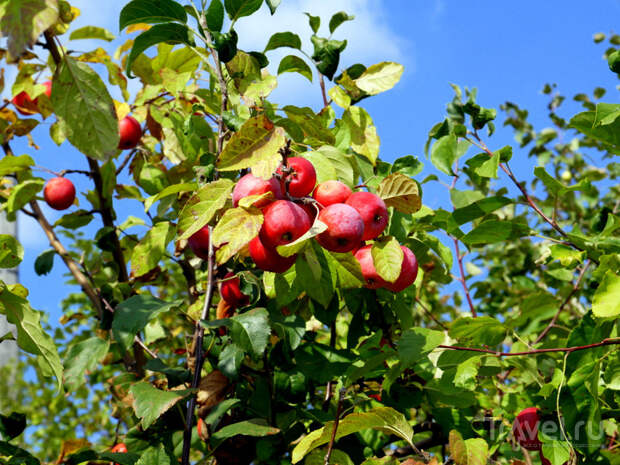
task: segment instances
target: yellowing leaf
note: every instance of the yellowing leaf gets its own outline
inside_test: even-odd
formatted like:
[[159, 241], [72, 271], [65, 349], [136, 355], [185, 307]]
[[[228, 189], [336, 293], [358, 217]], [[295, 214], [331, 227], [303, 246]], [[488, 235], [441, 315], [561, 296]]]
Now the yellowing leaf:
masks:
[[233, 181], [226, 179], [220, 179], [204, 186], [193, 195], [184, 206], [179, 216], [178, 230], [179, 232], [179, 239], [186, 239], [202, 228], [212, 219], [216, 212], [224, 206], [233, 188]]
[[216, 259], [218, 264], [224, 263], [243, 248], [254, 238], [258, 235], [263, 221], [263, 216], [261, 211], [256, 208], [252, 207], [247, 209], [241, 208], [234, 208], [227, 210], [214, 229], [212, 238], [214, 247], [219, 247], [216, 253]]
[[421, 197], [420, 197], [417, 183], [412, 179], [401, 173], [394, 173], [385, 178], [378, 187], [378, 194], [384, 201], [388, 207], [392, 207], [404, 213], [412, 214], [418, 211], [421, 207]]
[[373, 260], [377, 273], [385, 280], [392, 283], [399, 277], [401, 270], [404, 254], [398, 241], [393, 237], [389, 237], [384, 240], [374, 242], [371, 249]]
[[175, 230], [170, 222], [164, 221], [156, 223], [153, 227], [136, 246], [133, 250], [131, 258], [131, 271], [134, 276], [140, 276], [155, 268], [164, 254], [168, 243], [174, 238]]
[[451, 430], [449, 436], [449, 443], [451, 455], [456, 465], [486, 465], [488, 456], [488, 445], [483, 439], [479, 438], [463, 440], [461, 434], [455, 430]]
[[608, 270], [605, 274], [601, 282], [594, 295], [592, 303], [592, 311], [596, 317], [607, 318], [617, 317], [620, 313], [620, 276]]
[[365, 70], [360, 77], [355, 80], [357, 87], [371, 95], [375, 95], [393, 88], [399, 81], [404, 70], [404, 67], [400, 64], [393, 62], [383, 62], [371, 66]]
[[370, 116], [363, 108], [356, 106], [351, 106], [343, 113], [343, 120], [349, 127], [351, 135], [351, 148], [356, 152], [368, 158], [374, 165], [378, 156], [380, 141], [376, 129]]

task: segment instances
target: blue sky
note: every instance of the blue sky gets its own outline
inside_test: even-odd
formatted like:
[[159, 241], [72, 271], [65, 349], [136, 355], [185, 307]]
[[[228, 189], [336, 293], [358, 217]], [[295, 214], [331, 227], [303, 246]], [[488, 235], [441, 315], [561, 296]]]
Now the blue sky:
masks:
[[[597, 32], [611, 33], [620, 14], [620, 0], [598, 0], [594, 8], [581, 1], [547, 2], [524, 0], [519, 2], [436, 0], [283, 0], [279, 12], [272, 19], [264, 7], [258, 17], [242, 19], [238, 24], [241, 49], [262, 49], [273, 32], [291, 30], [306, 38], [310, 35], [304, 11], [322, 15], [324, 26], [332, 13], [341, 10], [356, 15], [356, 21], [343, 24], [334, 37], [349, 40], [349, 47], [344, 54], [341, 68], [357, 62], [368, 65], [385, 60], [400, 61], [406, 68], [401, 81], [395, 89], [362, 102], [375, 121], [382, 142], [381, 157], [388, 161], [409, 154], [424, 158], [423, 149], [429, 128], [443, 118], [445, 105], [453, 97], [449, 83], [478, 88], [479, 103], [486, 107], [497, 107], [508, 99], [530, 110], [531, 120], [539, 130], [546, 125], [546, 98], [540, 91], [546, 82], [556, 82], [560, 92], [568, 96], [602, 86], [609, 89], [604, 101], [618, 102], [617, 81], [602, 58], [604, 47], [593, 43], [592, 35]], [[65, 268], [58, 256], [51, 274], [39, 278], [34, 272], [33, 263], [38, 254], [49, 247], [41, 231], [29, 218], [20, 217], [19, 237], [27, 250], [20, 270], [20, 280], [31, 292], [30, 297], [33, 307], [50, 313], [50, 322], [56, 325], [61, 314], [59, 304], [70, 289], [63, 285]], [[86, 168], [85, 158], [67, 143], [59, 147], [49, 141], [48, 132], [52, 120], [43, 123], [33, 134], [41, 149], [35, 152], [24, 140], [13, 142], [15, 154], [29, 153], [41, 165], [54, 170], [66, 168]], [[284, 75], [279, 79], [280, 87], [273, 96], [275, 101], [319, 107], [321, 100], [317, 81], [313, 84], [295, 75]], [[75, 26], [91, 24], [105, 27], [118, 35], [117, 18], [124, 1], [93, 2], [89, 0], [73, 1], [84, 13]], [[436, 183], [425, 185], [424, 203], [434, 208], [445, 204], [445, 190]], [[524, 152], [516, 149], [511, 164], [521, 179], [530, 177], [534, 167]], [[499, 113], [497, 134], [489, 141], [491, 149], [513, 143], [512, 134], [502, 129], [503, 115]], [[122, 222], [128, 214], [141, 214], [139, 203], [124, 201], [118, 223]], [[71, 47], [86, 51], [102, 44], [84, 41], [74, 43]], [[71, 176], [81, 192], [87, 189], [86, 180], [77, 175]], [[425, 159], [426, 168], [418, 179], [435, 172]], [[567, 101], [565, 112], [578, 111], [577, 105]], [[53, 221], [60, 216], [47, 208], [46, 212]], [[269, 57], [277, 64], [279, 55], [275, 53]], [[113, 50], [119, 41], [107, 48]]]

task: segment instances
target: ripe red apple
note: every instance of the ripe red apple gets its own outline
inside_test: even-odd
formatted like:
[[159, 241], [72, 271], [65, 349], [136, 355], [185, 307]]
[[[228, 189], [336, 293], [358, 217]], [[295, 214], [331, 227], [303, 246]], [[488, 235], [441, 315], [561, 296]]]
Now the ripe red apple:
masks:
[[56, 177], [47, 182], [44, 188], [44, 198], [48, 205], [54, 209], [59, 210], [64, 210], [70, 207], [74, 202], [76, 195], [76, 191], [72, 182], [68, 179], [61, 177]]
[[318, 185], [314, 191], [313, 196], [319, 203], [323, 207], [327, 207], [330, 205], [338, 203], [345, 203], [348, 198], [352, 194], [352, 190], [345, 184], [336, 180], [328, 180]]
[[188, 244], [196, 256], [200, 257], [204, 260], [208, 260], [209, 246], [209, 231], [208, 226], [205, 226], [199, 230], [191, 236], [188, 240]]
[[128, 115], [119, 121], [119, 132], [120, 138], [118, 148], [122, 150], [135, 148], [142, 137], [142, 129], [139, 122], [132, 116]]
[[411, 285], [416, 279], [418, 272], [418, 265], [416, 257], [410, 249], [405, 246], [401, 246], [404, 256], [399, 277], [392, 283], [387, 283], [385, 287], [394, 292], [400, 292]]
[[544, 465], [551, 465], [551, 462], [543, 456], [542, 449], [541, 449], [539, 453], [539, 456], [541, 460], [541, 464]]
[[367, 192], [355, 192], [349, 196], [345, 203], [356, 209], [360, 214], [364, 222], [364, 233], [362, 239], [367, 240], [373, 239], [379, 236], [387, 226], [389, 218], [387, 207], [382, 199], [373, 193]]
[[378, 274], [375, 268], [371, 252], [372, 245], [366, 245], [358, 250], [355, 254], [355, 257], [360, 264], [363, 276], [365, 279], [366, 283], [365, 287], [371, 289], [377, 289], [386, 286], [387, 282]]
[[[314, 167], [311, 162], [306, 159], [299, 157], [290, 157], [287, 161], [288, 166], [291, 171], [286, 178], [286, 183], [288, 183], [288, 193], [294, 197], [303, 197], [309, 195], [316, 185], [316, 172]], [[280, 175], [284, 176], [282, 165], [277, 171]]]
[[[281, 199], [282, 195], [279, 181], [275, 178], [265, 180], [248, 173], [239, 179], [233, 190], [232, 194], [233, 206], [237, 208], [240, 199], [253, 195], [259, 195], [271, 191], [276, 199]], [[261, 208], [269, 204], [272, 200], [268, 199], [263, 199], [254, 203], [254, 207]]]
[[224, 279], [221, 283], [220, 292], [222, 299], [232, 306], [236, 308], [247, 304], [249, 298], [240, 290], [240, 278], [231, 272], [230, 272], [225, 275]]
[[321, 246], [330, 251], [345, 253], [352, 250], [358, 246], [361, 240], [364, 230], [364, 222], [360, 214], [352, 207], [343, 203], [337, 203], [326, 207], [319, 214], [318, 219], [327, 225], [327, 230], [317, 236], [317, 240]]
[[260, 233], [261, 240], [268, 246], [275, 248], [276, 246], [287, 244], [294, 241], [311, 228], [311, 221], [306, 211], [300, 206], [291, 201], [285, 200], [277, 200], [264, 209], [264, 221]]
[[[15, 106], [19, 113], [23, 115], [30, 115], [34, 114], [38, 112], [38, 97], [32, 100], [27, 92], [23, 91], [13, 97], [12, 102]], [[52, 85], [51, 81], [47, 81], [43, 83], [45, 87], [44, 93], [46, 94], [48, 98], [51, 97], [51, 91]]]
[[[126, 453], [129, 451], [124, 443], [117, 443], [110, 451], [110, 452], [115, 453]], [[118, 463], [114, 463], [114, 465], [119, 465]]]
[[523, 410], [518, 414], [513, 425], [513, 434], [522, 447], [528, 450], [541, 450], [542, 445], [538, 438], [538, 429], [539, 419], [538, 408], [534, 407], [530, 407]]
[[316, 219], [318, 210], [319, 210], [318, 205], [315, 203], [306, 203], [296, 202], [297, 204], [305, 210], [308, 215], [310, 219], [311, 224], [313, 224], [315, 219]]
[[250, 255], [257, 267], [265, 271], [270, 271], [276, 273], [282, 273], [289, 269], [296, 261], [296, 255], [288, 257], [284, 257], [277, 253], [276, 249], [264, 245], [259, 236], [258, 236], [249, 243], [249, 249]]

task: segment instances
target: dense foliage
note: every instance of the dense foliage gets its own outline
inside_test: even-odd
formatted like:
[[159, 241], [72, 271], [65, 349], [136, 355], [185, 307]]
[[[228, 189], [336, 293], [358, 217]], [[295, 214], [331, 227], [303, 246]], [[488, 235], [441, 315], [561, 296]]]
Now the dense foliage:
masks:
[[[120, 29], [132, 37], [111, 56], [102, 48], [77, 53], [70, 44], [83, 39], [112, 40], [112, 33], [95, 25], [67, 32], [79, 11], [64, 0], [5, 0], [0, 3], [0, 31], [7, 41], [1, 57], [7, 67], [17, 67], [12, 96], [0, 111], [2, 207], [12, 222], [20, 211], [37, 219], [52, 247], [31, 264], [43, 276], [54, 266], [67, 266], [70, 281], [83, 291], [66, 296], [61, 328], [51, 330], [44, 315], [30, 307], [24, 286], [1, 284], [0, 311], [14, 324], [22, 361], [5, 369], [0, 387], [0, 464], [115, 462], [123, 465], [189, 463], [248, 464], [420, 464], [620, 463], [617, 420], [620, 412], [620, 227], [619, 206], [620, 104], [599, 102], [607, 92], [602, 88], [573, 97], [584, 109], [572, 117], [562, 113], [563, 97], [548, 85], [550, 127], [539, 130], [528, 122], [528, 111], [511, 101], [502, 106], [504, 124], [514, 129], [518, 147], [493, 147], [495, 110], [478, 105], [476, 91], [456, 87], [444, 119], [430, 129], [425, 156], [437, 173], [421, 178], [424, 160], [409, 155], [389, 163], [380, 158], [380, 136], [363, 103], [397, 84], [404, 68], [395, 62], [338, 67], [348, 42], [331, 37], [342, 23], [354, 19], [343, 11], [328, 19], [307, 15], [313, 50], [303, 50], [299, 35], [285, 31], [266, 38], [263, 50], [238, 50], [235, 24], [260, 9], [263, 0], [217, 0], [179, 3], [173, 0], [131, 0], [120, 12]], [[371, 284], [353, 252], [331, 252], [318, 237], [332, 226], [318, 220], [270, 251], [292, 265], [263, 272], [250, 244], [264, 228], [275, 195], [313, 215], [321, 208], [308, 196], [291, 194], [290, 157], [310, 160], [319, 183], [336, 179], [353, 190], [375, 193], [389, 209], [389, 222], [382, 234], [367, 241], [376, 279]], [[278, 81], [267, 69], [272, 49], [291, 49], [278, 65], [278, 73], [297, 72], [312, 82], [324, 103], [318, 110], [268, 100]], [[71, 144], [87, 157], [88, 169], [48, 173], [30, 132], [44, 121], [52, 122], [48, 136], [57, 144]], [[423, 203], [423, 186], [446, 181], [453, 208], [433, 210]], [[2, 268], [18, 266], [24, 248], [12, 236], [0, 236]], [[234, 199], [233, 190], [249, 174], [281, 187]], [[401, 244], [413, 251], [420, 267], [414, 284], [399, 292], [389, 290], [404, 272], [408, 254]], [[526, 438], [511, 427], [519, 412], [530, 406], [538, 436]], [[594, 38], [609, 45], [605, 53], [611, 72], [618, 73], [620, 36]], [[89, 185], [76, 209], [70, 184], [52, 177], [68, 179], [85, 176]], [[519, 181], [510, 167], [517, 150], [522, 164], [531, 164], [532, 182]], [[50, 225], [39, 204], [43, 199], [54, 208], [69, 211]], [[10, 144], [18, 137], [30, 137], [31, 153], [16, 156]], [[120, 217], [118, 199], [134, 201], [132, 215]], [[132, 102], [127, 87], [129, 77], [141, 84]], [[329, 21], [329, 38], [319, 35], [321, 21]], [[264, 0], [276, 18], [279, 0]], [[110, 97], [114, 86], [125, 101]], [[0, 344], [14, 338], [0, 333]]]

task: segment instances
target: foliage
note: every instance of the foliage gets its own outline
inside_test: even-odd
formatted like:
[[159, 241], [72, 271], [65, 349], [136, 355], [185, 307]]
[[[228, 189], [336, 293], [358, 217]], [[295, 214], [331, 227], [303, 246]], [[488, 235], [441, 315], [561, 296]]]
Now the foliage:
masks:
[[[32, 264], [39, 275], [63, 265], [83, 291], [66, 296], [61, 328], [52, 331], [44, 316], [28, 304], [28, 290], [19, 285], [0, 285], [0, 312], [15, 324], [21, 360], [2, 374], [16, 382], [10, 390], [0, 383], [0, 463], [80, 463], [111, 460], [123, 464], [219, 463], [223, 464], [366, 463], [518, 463], [526, 451], [516, 449], [509, 427], [520, 409], [538, 405], [549, 428], [541, 428], [542, 452], [555, 465], [568, 461], [603, 464], [618, 464], [619, 357], [620, 227], [619, 206], [620, 104], [600, 102], [605, 89], [573, 97], [585, 110], [567, 118], [560, 113], [564, 98], [548, 85], [550, 127], [538, 130], [528, 120], [528, 111], [509, 101], [502, 106], [504, 124], [515, 132], [517, 147], [490, 148], [497, 111], [477, 104], [477, 91], [456, 86], [444, 120], [431, 127], [425, 151], [434, 174], [421, 180], [423, 161], [411, 155], [390, 162], [381, 159], [379, 131], [360, 102], [396, 86], [404, 68], [393, 62], [338, 68], [348, 41], [333, 38], [339, 25], [354, 18], [343, 11], [329, 19], [330, 37], [317, 36], [322, 18], [308, 14], [313, 51], [303, 51], [300, 35], [286, 30], [270, 37], [262, 50], [239, 50], [235, 24], [259, 10], [263, 0], [203, 0], [201, 8], [171, 0], [132, 0], [120, 11], [119, 28], [132, 36], [111, 57], [102, 47], [88, 52], [73, 51], [72, 41], [87, 39], [110, 41], [114, 34], [95, 26], [67, 32], [80, 11], [61, 0], [5, 0], [0, 7], [0, 32], [9, 39], [1, 59], [18, 70], [11, 93], [25, 92], [32, 98], [24, 118], [9, 104], [0, 111], [0, 134], [5, 154], [0, 163], [4, 183], [0, 199], [11, 221], [19, 210], [38, 219], [52, 246]], [[390, 210], [389, 227], [373, 244], [372, 255], [379, 277], [393, 283], [404, 269], [402, 243], [414, 252], [420, 267], [415, 283], [401, 292], [366, 288], [360, 265], [351, 253], [327, 252], [313, 239], [326, 228], [319, 220], [294, 243], [277, 249], [284, 256], [296, 256], [294, 265], [282, 274], [259, 270], [248, 255], [248, 245], [259, 233], [265, 217], [255, 203], [273, 200], [268, 193], [246, 198], [233, 207], [230, 195], [240, 177], [248, 173], [267, 180], [289, 156], [307, 157], [315, 167], [320, 181], [331, 179], [378, 194]], [[39, 206], [42, 184], [31, 130], [51, 120], [50, 137], [56, 144], [70, 143], [88, 158], [89, 172], [70, 170], [54, 175], [88, 176], [91, 187], [83, 196], [90, 205], [67, 213], [51, 226]], [[292, 51], [280, 61], [277, 73], [294, 72], [320, 85], [323, 104], [319, 110], [269, 101], [278, 79], [267, 71], [271, 51], [283, 47]], [[131, 112], [143, 125], [144, 134], [135, 150], [119, 151], [118, 121]], [[433, 209], [423, 203], [423, 185], [447, 178], [452, 209]], [[13, 267], [23, 260], [23, 247], [11, 237], [2, 236], [0, 267]], [[237, 275], [246, 300], [233, 305], [222, 298], [221, 284]], [[531, 162], [532, 182], [518, 180], [510, 167], [512, 157]], [[187, 243], [206, 226], [210, 240], [201, 259]], [[10, 144], [17, 137], [30, 137], [33, 153], [15, 157]], [[619, 36], [613, 35], [605, 54], [612, 72], [617, 72]], [[118, 199], [131, 199], [139, 206], [127, 219], [119, 216]], [[134, 76], [140, 87], [131, 102], [127, 82]], [[39, 76], [52, 76], [52, 95], [47, 95]], [[124, 442], [130, 453], [110, 454], [111, 446]], [[279, 0], [265, 0], [276, 17]], [[0, 334], [0, 345], [14, 339]]]

